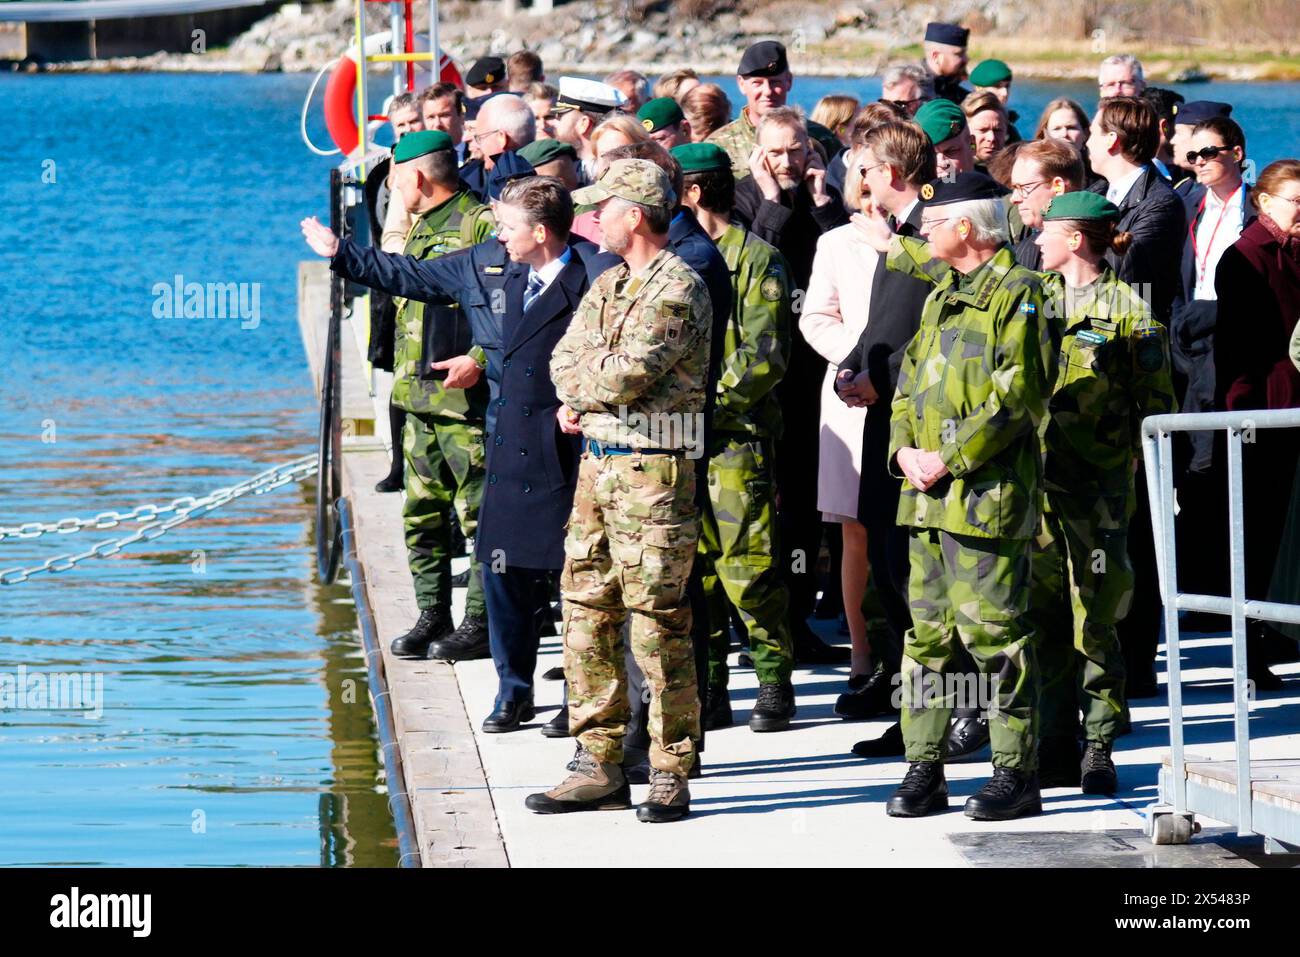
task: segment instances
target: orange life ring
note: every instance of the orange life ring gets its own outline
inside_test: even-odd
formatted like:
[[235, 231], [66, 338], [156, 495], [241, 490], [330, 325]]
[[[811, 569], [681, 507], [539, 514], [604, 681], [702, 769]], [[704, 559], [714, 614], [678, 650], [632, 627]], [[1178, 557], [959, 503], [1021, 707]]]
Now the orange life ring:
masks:
[[[358, 69], [358, 57], [355, 44], [341, 56], [329, 76], [324, 95], [324, 118], [329, 135], [337, 147], [346, 155], [351, 155], [359, 143], [359, 133], [355, 110], [356, 92]], [[453, 84], [463, 88], [463, 80], [454, 62], [447, 54], [440, 51], [440, 81]], [[385, 33], [369, 38], [367, 46], [375, 45], [377, 49], [387, 42]]]

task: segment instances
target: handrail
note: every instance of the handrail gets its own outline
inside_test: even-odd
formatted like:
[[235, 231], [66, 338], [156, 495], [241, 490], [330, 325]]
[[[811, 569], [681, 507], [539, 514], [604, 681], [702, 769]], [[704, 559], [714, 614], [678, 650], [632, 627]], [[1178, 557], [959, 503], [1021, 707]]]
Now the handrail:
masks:
[[[1245, 597], [1245, 553], [1242, 460], [1243, 433], [1259, 429], [1300, 427], [1300, 409], [1159, 414], [1143, 420], [1142, 439], [1161, 594], [1168, 656], [1171, 752], [1175, 814], [1187, 811], [1186, 768], [1183, 737], [1180, 638], [1177, 618], [1179, 609], [1199, 610], [1230, 615], [1232, 625], [1234, 725], [1239, 835], [1253, 834], [1246, 630], [1246, 619], [1300, 623], [1300, 605], [1253, 600]], [[1178, 593], [1174, 504], [1172, 434], [1181, 431], [1227, 431], [1230, 559], [1230, 597]]]

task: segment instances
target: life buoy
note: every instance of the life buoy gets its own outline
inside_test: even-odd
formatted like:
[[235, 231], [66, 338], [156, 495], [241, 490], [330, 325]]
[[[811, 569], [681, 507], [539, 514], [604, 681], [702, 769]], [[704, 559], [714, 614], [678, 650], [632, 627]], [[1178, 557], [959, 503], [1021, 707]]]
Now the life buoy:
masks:
[[[351, 155], [359, 145], [359, 133], [355, 110], [359, 58], [355, 43], [339, 58], [328, 79], [324, 95], [324, 117], [329, 136], [345, 155]], [[454, 62], [446, 53], [440, 51], [440, 81], [463, 87], [463, 80]], [[365, 46], [368, 55], [392, 52], [391, 33], [386, 31], [367, 38]], [[431, 83], [429, 66], [427, 61], [416, 63], [416, 89], [422, 88]], [[429, 49], [427, 35], [417, 35], [415, 45], [418, 52], [425, 52]]]

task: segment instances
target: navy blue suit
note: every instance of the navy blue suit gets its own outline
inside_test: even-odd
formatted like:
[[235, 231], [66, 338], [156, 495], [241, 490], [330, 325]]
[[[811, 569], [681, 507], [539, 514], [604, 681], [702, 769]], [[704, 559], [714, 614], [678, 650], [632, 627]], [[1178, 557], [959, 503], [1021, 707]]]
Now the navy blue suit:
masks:
[[538, 644], [539, 609], [548, 610], [550, 576], [563, 565], [563, 531], [571, 510], [579, 453], [576, 437], [561, 434], [555, 417], [559, 404], [549, 373], [550, 356], [589, 284], [590, 257], [596, 247], [582, 242], [569, 246], [569, 261], [526, 311], [523, 305], [529, 267], [511, 262], [499, 241], [491, 240], [430, 261], [386, 253], [342, 241], [333, 268], [366, 284], [422, 302], [454, 295], [470, 321], [475, 343], [485, 351], [490, 395], [487, 417], [487, 475], [474, 551], [482, 566], [491, 651], [499, 676], [498, 705], [531, 699]]

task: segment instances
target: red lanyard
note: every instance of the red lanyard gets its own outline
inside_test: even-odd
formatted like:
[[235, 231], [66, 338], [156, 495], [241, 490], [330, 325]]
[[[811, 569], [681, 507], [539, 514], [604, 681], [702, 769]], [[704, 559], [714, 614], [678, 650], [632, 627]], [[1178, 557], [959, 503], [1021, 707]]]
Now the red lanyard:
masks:
[[[1196, 237], [1198, 221], [1206, 206], [1210, 192], [1207, 188], [1206, 194], [1202, 199], [1189, 230], [1193, 253], [1197, 269], [1197, 281], [1198, 285], [1202, 284], [1217, 232], [1230, 206], [1232, 196], [1225, 201], [1211, 233], [1204, 257], [1199, 257]], [[1244, 190], [1244, 183], [1238, 188]]]

